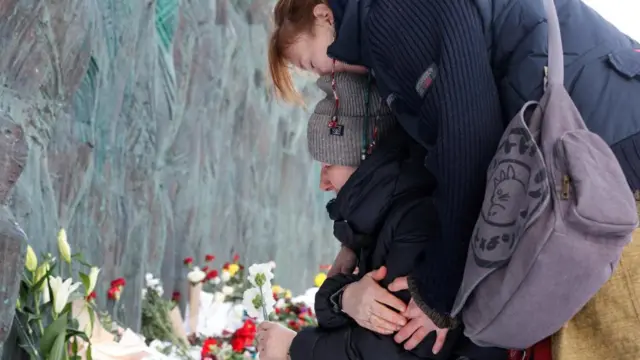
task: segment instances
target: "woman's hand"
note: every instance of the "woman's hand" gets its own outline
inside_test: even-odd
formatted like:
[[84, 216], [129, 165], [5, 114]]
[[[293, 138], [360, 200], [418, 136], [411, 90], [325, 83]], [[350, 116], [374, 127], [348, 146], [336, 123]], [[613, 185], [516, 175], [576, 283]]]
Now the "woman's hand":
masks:
[[258, 352], [259, 350], [261, 360], [287, 360], [289, 349], [296, 334], [297, 333], [279, 324], [271, 322], [263, 322], [258, 327], [258, 333], [256, 337], [258, 342]]
[[342, 246], [334, 261], [326, 277], [332, 277], [332, 276], [340, 273], [343, 274], [352, 274], [356, 266], [357, 260], [356, 254], [350, 249], [344, 246]]
[[368, 273], [360, 280], [347, 286], [342, 296], [342, 310], [359, 324], [362, 327], [384, 335], [389, 335], [399, 330], [407, 323], [407, 319], [402, 315], [387, 307], [388, 306], [402, 312], [406, 311], [406, 306], [403, 301], [397, 298], [384, 288], [377, 283], [386, 277], [386, 267], [383, 266], [377, 270]]
[[[433, 354], [437, 354], [443, 347], [449, 330], [438, 328], [433, 322], [417, 305], [412, 298], [406, 310], [403, 314], [410, 321], [393, 337], [398, 344], [405, 342], [404, 347], [407, 350], [413, 350], [430, 332], [435, 331], [437, 334], [436, 340], [432, 349]], [[407, 277], [396, 278], [389, 286], [389, 289], [393, 291], [408, 290], [408, 284]]]

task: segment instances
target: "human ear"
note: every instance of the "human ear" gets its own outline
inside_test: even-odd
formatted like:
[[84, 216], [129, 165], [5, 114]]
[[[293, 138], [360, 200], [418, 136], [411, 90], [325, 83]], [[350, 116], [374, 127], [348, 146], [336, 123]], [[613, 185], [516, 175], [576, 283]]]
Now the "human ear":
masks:
[[328, 23], [332, 26], [334, 25], [334, 21], [333, 14], [331, 10], [327, 5], [323, 4], [319, 4], [314, 7], [313, 12], [314, 16], [317, 20], [324, 21]]

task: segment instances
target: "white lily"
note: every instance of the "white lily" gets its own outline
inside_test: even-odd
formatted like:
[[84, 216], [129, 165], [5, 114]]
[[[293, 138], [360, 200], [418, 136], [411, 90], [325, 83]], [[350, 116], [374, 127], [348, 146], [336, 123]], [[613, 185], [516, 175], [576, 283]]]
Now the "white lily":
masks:
[[69, 278], [63, 281], [61, 277], [51, 277], [49, 280], [50, 284], [53, 294], [54, 299], [54, 304], [53, 308], [55, 315], [60, 314], [68, 302], [70, 295], [74, 292], [80, 287], [81, 283], [73, 283], [73, 279]]
[[234, 290], [232, 287], [228, 286], [224, 285], [226, 286], [221, 287], [223, 288], [221, 289], [223, 294], [228, 296], [233, 294]]
[[62, 259], [69, 264], [71, 263], [71, 251], [69, 243], [68, 243], [66, 231], [64, 228], [61, 228], [58, 234], [57, 240], [59, 252]]
[[88, 295], [94, 290], [97, 283], [97, 279], [100, 272], [100, 269], [96, 267], [92, 267], [90, 270], [88, 277], [89, 277], [89, 286], [87, 290], [86, 288], [86, 295]]

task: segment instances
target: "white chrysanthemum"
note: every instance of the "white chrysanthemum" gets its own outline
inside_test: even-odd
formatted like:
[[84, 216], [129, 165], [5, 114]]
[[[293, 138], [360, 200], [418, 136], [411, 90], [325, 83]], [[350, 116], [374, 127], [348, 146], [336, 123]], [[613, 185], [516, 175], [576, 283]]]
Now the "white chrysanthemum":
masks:
[[213, 295], [213, 299], [214, 303], [223, 303], [226, 299], [226, 295], [221, 292], [215, 292]]
[[218, 285], [222, 282], [221, 281], [220, 277], [217, 276], [210, 280], [210, 282], [214, 285]]
[[274, 311], [275, 303], [273, 296], [270, 296], [269, 292], [265, 297], [258, 288], [250, 288], [245, 291], [243, 295], [243, 301], [242, 303], [249, 316], [256, 319], [260, 322], [265, 321], [264, 312], [265, 310], [267, 316]]
[[206, 273], [201, 270], [200, 270], [198, 266], [194, 267], [192, 271], [189, 272], [187, 276], [189, 281], [193, 284], [196, 284], [201, 282], [205, 279], [206, 275]]
[[226, 286], [226, 285], [222, 287], [222, 292], [223, 294], [229, 296], [227, 295], [232, 295], [234, 293], [234, 289], [230, 286]]
[[231, 277], [231, 276], [229, 272], [225, 270], [226, 271], [222, 271], [221, 276], [221, 281], [225, 283], [229, 281]]

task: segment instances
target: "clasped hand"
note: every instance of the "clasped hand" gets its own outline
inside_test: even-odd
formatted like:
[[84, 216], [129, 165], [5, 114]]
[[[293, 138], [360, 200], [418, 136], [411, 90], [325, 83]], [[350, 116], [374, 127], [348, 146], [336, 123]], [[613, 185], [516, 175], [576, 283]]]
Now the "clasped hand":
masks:
[[396, 278], [389, 286], [388, 290], [380, 286], [378, 282], [385, 278], [387, 271], [385, 266], [371, 272], [358, 281], [347, 286], [344, 292], [342, 300], [343, 311], [362, 327], [380, 334], [387, 335], [395, 333], [394, 340], [398, 343], [404, 343], [405, 350], [413, 350], [431, 331], [436, 331], [437, 335], [432, 351], [435, 354], [442, 350], [449, 329], [440, 329], [433, 322], [417, 305], [412, 298], [408, 305], [390, 293], [408, 289], [407, 277]]

